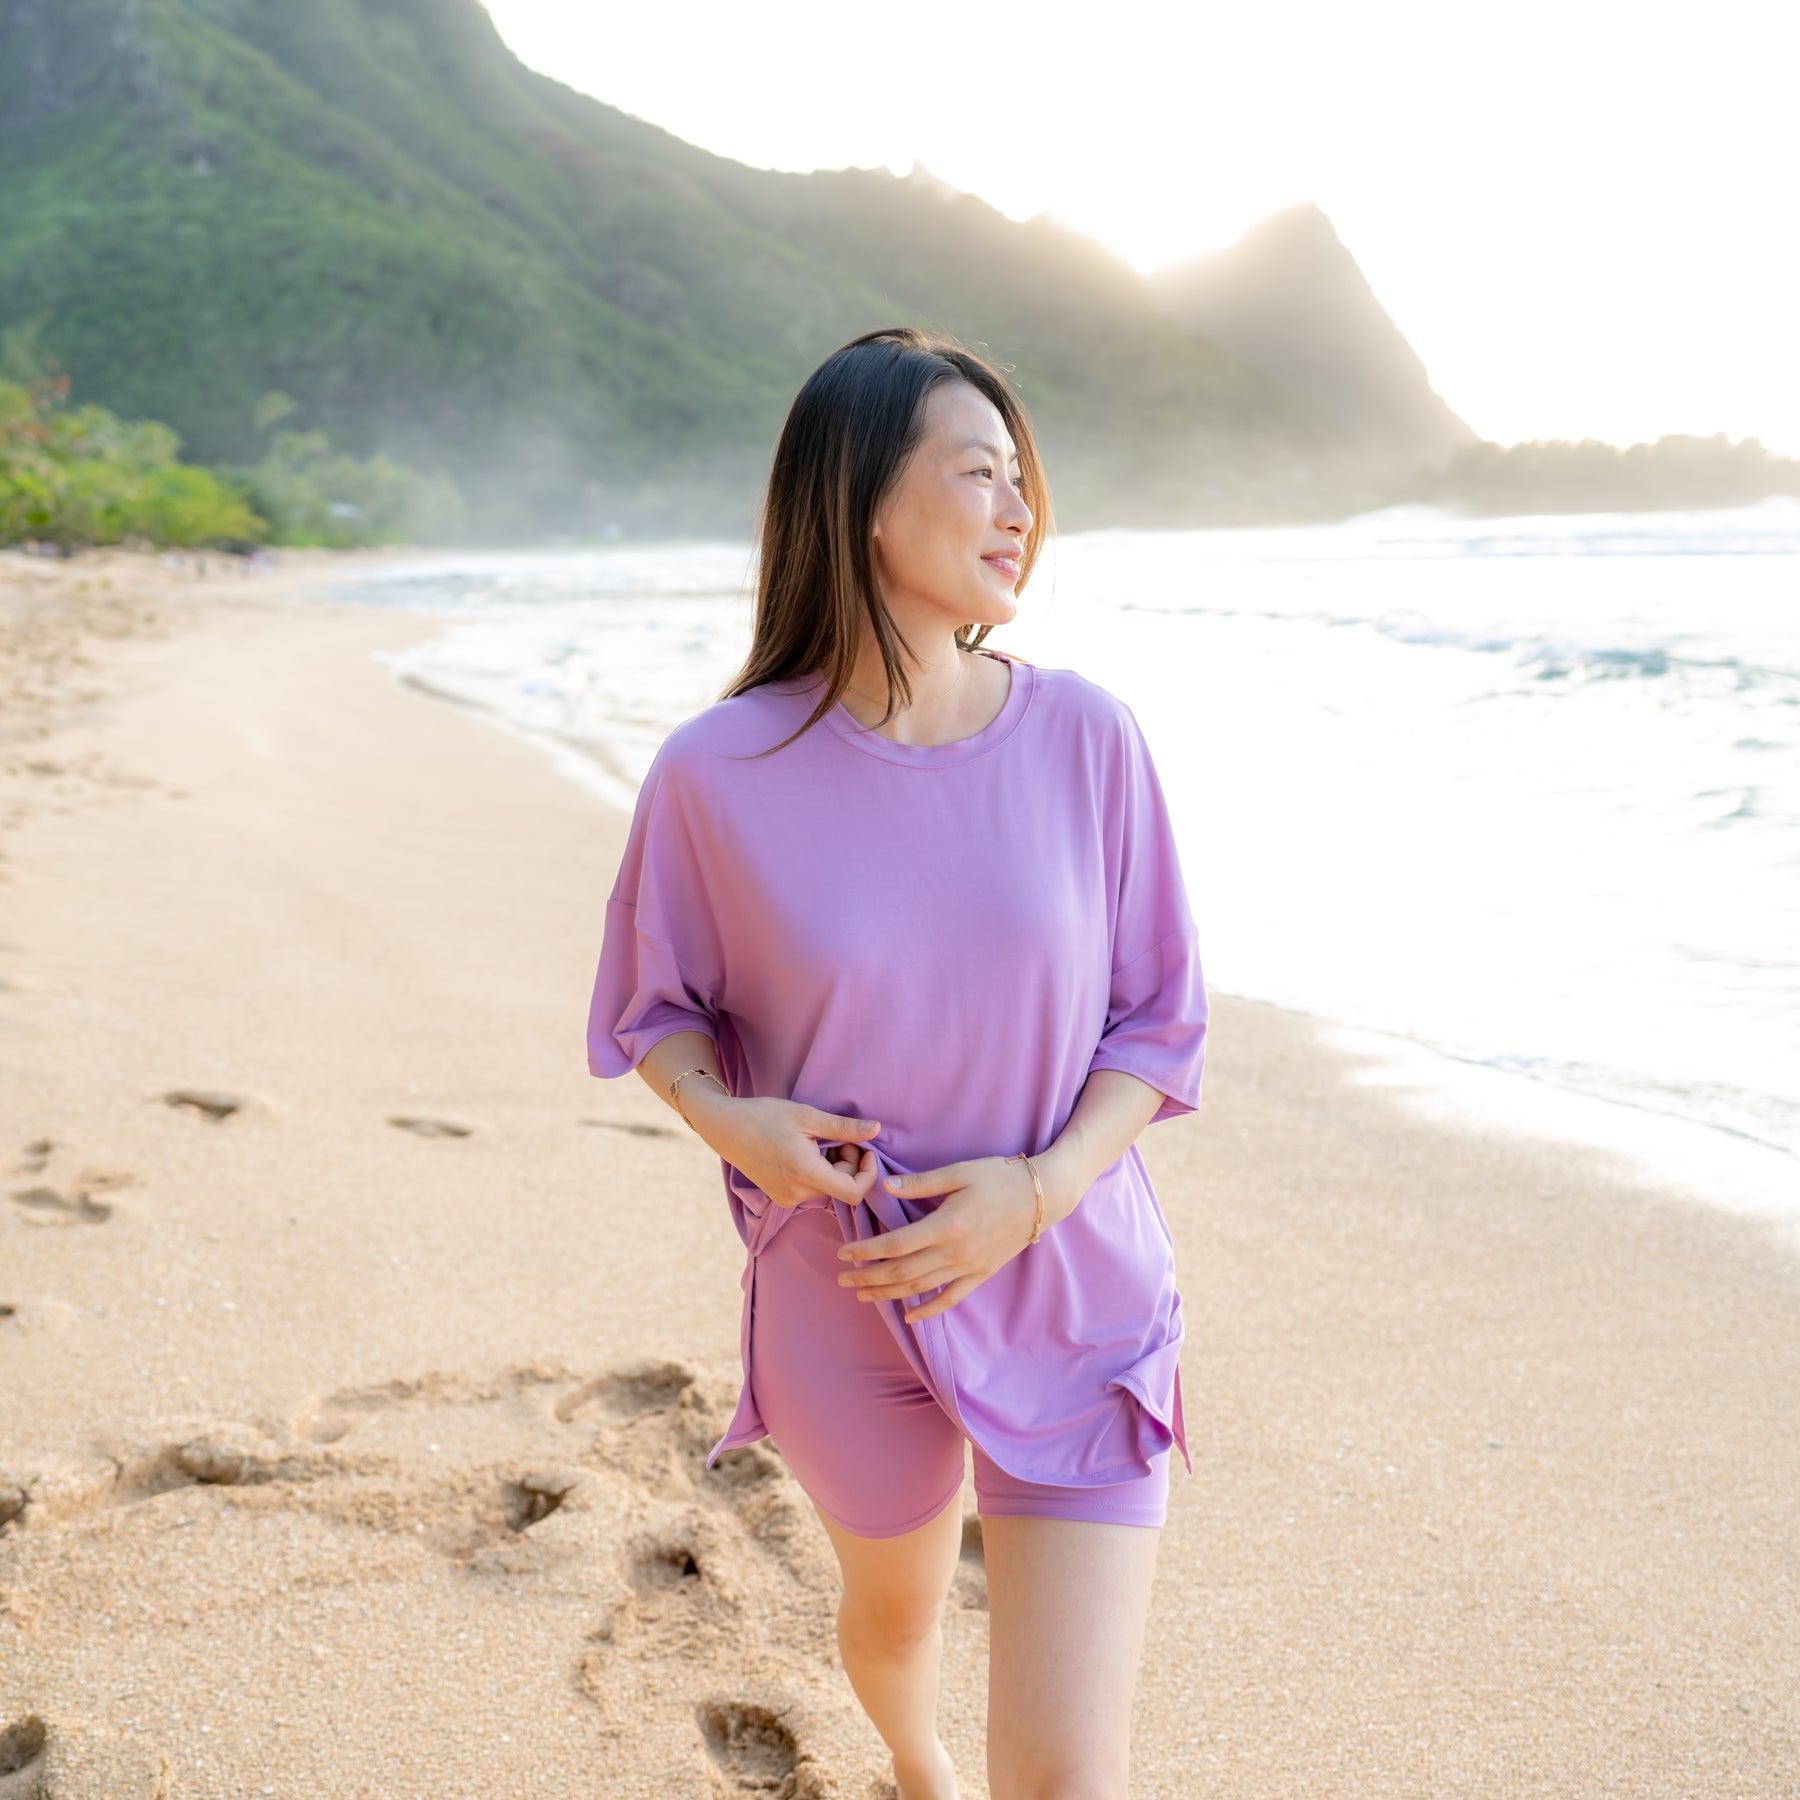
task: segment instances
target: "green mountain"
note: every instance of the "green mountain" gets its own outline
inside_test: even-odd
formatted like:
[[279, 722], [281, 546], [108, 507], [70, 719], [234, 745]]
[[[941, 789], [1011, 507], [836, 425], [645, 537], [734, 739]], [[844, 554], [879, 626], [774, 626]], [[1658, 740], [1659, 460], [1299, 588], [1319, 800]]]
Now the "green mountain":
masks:
[[474, 0], [0, 0], [0, 323], [41, 320], [40, 341], [77, 380], [77, 398], [174, 425], [196, 460], [251, 462], [265, 449], [253, 413], [271, 389], [297, 399], [296, 425], [326, 430], [348, 452], [381, 452], [458, 479], [478, 530], [746, 529], [774, 433], [797, 384], [825, 353], [857, 332], [895, 321], [940, 323], [1009, 364], [1046, 441], [1054, 487], [1067, 523], [1167, 523], [1307, 514], [1367, 499], [1355, 431], [1302, 381], [1287, 383], [1163, 310], [1139, 275], [1090, 242], [1041, 220], [1021, 225], [927, 177], [857, 170], [799, 176], [757, 171], [723, 160], [524, 68]]

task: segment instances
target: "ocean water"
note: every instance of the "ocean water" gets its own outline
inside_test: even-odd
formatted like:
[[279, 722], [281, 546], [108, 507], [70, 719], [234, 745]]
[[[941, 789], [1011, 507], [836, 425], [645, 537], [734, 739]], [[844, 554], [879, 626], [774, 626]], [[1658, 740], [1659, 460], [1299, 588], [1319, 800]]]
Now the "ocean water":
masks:
[[[1173, 811], [1211, 986], [1317, 1015], [1442, 1066], [1520, 1078], [1614, 1109], [1600, 1138], [1697, 1169], [1686, 1185], [1708, 1186], [1706, 1144], [1718, 1147], [1718, 1197], [1800, 1217], [1800, 501], [1777, 500], [1727, 512], [1476, 520], [1398, 508], [1327, 526], [1221, 531], [1104, 531], [1061, 538], [994, 642], [1044, 664], [1077, 667], [1131, 704], [1153, 746]], [[545, 745], [569, 773], [626, 807], [665, 732], [715, 698], [748, 649], [751, 548], [744, 543], [475, 556], [391, 566], [347, 596], [441, 617], [442, 636], [391, 660], [400, 679], [484, 712]]]

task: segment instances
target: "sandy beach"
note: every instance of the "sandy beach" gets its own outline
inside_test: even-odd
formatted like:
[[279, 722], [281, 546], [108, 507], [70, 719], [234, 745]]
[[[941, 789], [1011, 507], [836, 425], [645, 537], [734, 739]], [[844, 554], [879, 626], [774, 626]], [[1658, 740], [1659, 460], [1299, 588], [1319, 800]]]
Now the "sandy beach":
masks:
[[[0, 556], [0, 1620], [0, 1800], [264, 1795], [414, 1800], [754, 1794], [859, 1800], [890, 1794], [883, 1747], [854, 1704], [834, 1649], [835, 1563], [810, 1507], [767, 1442], [702, 1469], [736, 1395], [741, 1261], [712, 1154], [639, 1082], [588, 1078], [581, 1032], [624, 822], [519, 737], [398, 683], [379, 658], [436, 633], [433, 620], [300, 597], [343, 563], [294, 557], [262, 581], [117, 555], [52, 566]], [[1800, 1262], [1772, 1227], [1644, 1186], [1598, 1152], [1422, 1120], [1368, 1085], [1304, 1016], [1218, 994], [1202, 1108], [1141, 1140], [1178, 1248], [1192, 1478], [1177, 1468], [1135, 1721], [1134, 1796], [1800, 1797]], [[946, 1627], [944, 1732], [971, 1800], [981, 1800], [986, 1624], [980, 1541], [967, 1489], [966, 1555]]]

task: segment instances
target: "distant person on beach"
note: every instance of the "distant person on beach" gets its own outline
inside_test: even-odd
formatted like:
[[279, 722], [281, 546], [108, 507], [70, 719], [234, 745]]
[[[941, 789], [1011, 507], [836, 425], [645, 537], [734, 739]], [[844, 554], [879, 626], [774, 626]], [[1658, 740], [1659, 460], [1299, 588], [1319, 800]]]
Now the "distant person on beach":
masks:
[[1130, 1719], [1174, 1448], [1189, 1467], [1177, 1360], [1183, 1329], [1170, 1233], [1135, 1142], [1145, 1125], [1198, 1108], [1208, 1008], [1195, 931], [1159, 777], [1132, 710], [1084, 675], [982, 648], [1011, 619], [1049, 527], [1047, 480], [1026, 413], [1002, 374], [948, 337], [899, 327], [860, 337], [831, 355], [802, 386], [779, 436], [763, 510], [753, 647], [721, 698], [668, 735], [643, 782], [607, 913], [587, 1032], [592, 1074], [640, 1074], [720, 1157], [728, 1205], [746, 1248], [738, 1412], [707, 1460], [770, 1435], [834, 1544], [844, 1579], [838, 1641], [852, 1687], [892, 1753], [901, 1800], [948, 1800], [957, 1779], [936, 1727], [943, 1607], [966, 1544], [959, 1499], [970, 1444], [989, 1599], [988, 1775], [993, 1797], [1126, 1795]]

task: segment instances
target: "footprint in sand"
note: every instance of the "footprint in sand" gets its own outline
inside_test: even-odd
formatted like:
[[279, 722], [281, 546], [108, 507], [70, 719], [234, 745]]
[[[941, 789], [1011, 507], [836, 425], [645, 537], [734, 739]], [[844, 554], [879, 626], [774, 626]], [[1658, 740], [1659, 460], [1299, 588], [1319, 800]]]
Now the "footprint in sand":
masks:
[[170, 1107], [202, 1117], [213, 1123], [221, 1123], [242, 1109], [246, 1103], [242, 1097], [218, 1091], [179, 1088], [165, 1092], [158, 1097]]
[[577, 1477], [558, 1472], [526, 1474], [514, 1481], [506, 1481], [501, 1483], [501, 1501], [508, 1531], [522, 1533], [555, 1513], [580, 1482]]
[[592, 1649], [583, 1663], [584, 1684], [591, 1697], [603, 1701], [607, 1675], [621, 1655], [637, 1666], [667, 1657], [688, 1658], [709, 1638], [716, 1634], [733, 1608], [702, 1572], [699, 1521], [691, 1519], [640, 1540], [625, 1559], [626, 1592], [591, 1636]]
[[554, 1401], [541, 1398], [564, 1394], [582, 1385], [580, 1376], [557, 1365], [529, 1364], [508, 1369], [490, 1378], [475, 1378], [436, 1372], [341, 1390], [322, 1399], [298, 1429], [314, 1443], [337, 1444], [352, 1432], [379, 1437], [382, 1448], [407, 1456], [424, 1451], [436, 1456], [438, 1444], [484, 1449], [495, 1456], [542, 1450], [555, 1441], [551, 1425]]
[[[47, 1227], [105, 1223], [113, 1214], [113, 1205], [96, 1197], [101, 1194], [135, 1184], [136, 1177], [125, 1171], [84, 1168], [73, 1173], [61, 1187], [42, 1182], [13, 1190], [11, 1196], [26, 1222]], [[16, 1174], [42, 1175], [58, 1157], [60, 1146], [50, 1138], [39, 1138], [27, 1143], [14, 1167]]]
[[726, 1451], [710, 1469], [705, 1461], [730, 1416], [732, 1395], [711, 1389], [690, 1369], [672, 1362], [648, 1362], [609, 1372], [572, 1388], [555, 1403], [554, 1416], [565, 1425], [590, 1428], [597, 1433], [586, 1456], [638, 1481], [651, 1492], [692, 1490], [708, 1503], [723, 1506], [751, 1539], [804, 1580], [813, 1577], [807, 1554], [818, 1551], [808, 1538], [810, 1515], [782, 1460], [768, 1440]]
[[670, 1127], [644, 1122], [620, 1121], [595, 1118], [582, 1118], [576, 1121], [581, 1126], [609, 1129], [640, 1137], [676, 1139], [686, 1135]]
[[87, 1190], [66, 1194], [46, 1186], [14, 1191], [12, 1199], [24, 1211], [29, 1222], [40, 1225], [63, 1226], [84, 1223], [103, 1223], [111, 1217], [113, 1209], [110, 1204], [95, 1201]]
[[55, 1140], [46, 1137], [32, 1140], [23, 1146], [19, 1160], [14, 1166], [16, 1172], [33, 1174], [40, 1173], [46, 1168], [57, 1147]]
[[626, 1370], [609, 1372], [584, 1384], [555, 1403], [554, 1414], [558, 1421], [569, 1425], [585, 1413], [596, 1412], [622, 1421], [671, 1407], [696, 1380], [693, 1372], [675, 1363], [649, 1363]]
[[53, 1522], [108, 1507], [132, 1509], [179, 1490], [215, 1487], [225, 1488], [282, 1487], [292, 1496], [302, 1485], [344, 1472], [317, 1455], [276, 1442], [252, 1426], [227, 1424], [158, 1445], [144, 1444], [115, 1448], [106, 1460], [66, 1466], [23, 1478], [17, 1469], [0, 1475], [0, 1533], [18, 1523], [27, 1514]]
[[665, 1596], [672, 1594], [688, 1597], [700, 1592], [701, 1570], [689, 1533], [680, 1532], [641, 1548], [634, 1559], [631, 1575], [631, 1586], [641, 1606], [648, 1606], [660, 1617]]
[[43, 1793], [44, 1757], [48, 1733], [43, 1721], [35, 1715], [27, 1715], [0, 1731], [0, 1800], [36, 1800]]
[[[557, 1417], [557, 1405], [594, 1384], [569, 1369], [527, 1364], [486, 1379], [434, 1374], [340, 1391], [323, 1399], [295, 1428], [317, 1460], [356, 1478], [360, 1504], [369, 1516], [403, 1516], [424, 1546], [465, 1567], [513, 1573], [567, 1559], [592, 1535], [587, 1514], [606, 1503], [605, 1482], [592, 1494], [585, 1465]], [[335, 1488], [328, 1479], [310, 1504], [314, 1510], [331, 1510]]]
[[752, 1703], [708, 1698], [695, 1709], [702, 1740], [717, 1773], [716, 1790], [725, 1794], [753, 1793], [776, 1796], [778, 1800], [806, 1800], [825, 1791], [811, 1768], [802, 1766], [800, 1749], [793, 1733], [774, 1710]]
[[118, 1496], [125, 1500], [141, 1499], [188, 1487], [243, 1487], [306, 1479], [320, 1472], [315, 1464], [291, 1453], [249, 1426], [225, 1425], [162, 1447], [149, 1456], [120, 1460], [117, 1487]]
[[421, 1137], [434, 1138], [464, 1138], [473, 1134], [473, 1127], [434, 1118], [406, 1116], [390, 1116], [386, 1121], [389, 1125]]

